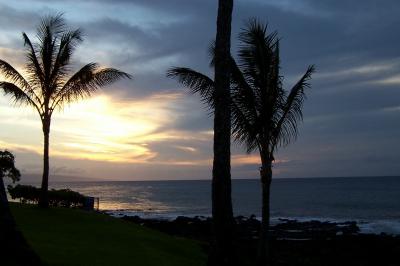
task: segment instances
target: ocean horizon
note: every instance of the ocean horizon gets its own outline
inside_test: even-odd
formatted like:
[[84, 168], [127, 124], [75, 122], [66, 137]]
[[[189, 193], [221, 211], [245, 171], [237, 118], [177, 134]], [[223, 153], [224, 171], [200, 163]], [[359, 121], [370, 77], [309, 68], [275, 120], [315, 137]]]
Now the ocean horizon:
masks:
[[[90, 182], [149, 182], [180, 181], [211, 181], [211, 176], [208, 178], [198, 178], [190, 179], [192, 178], [184, 179], [186, 178], [170, 179], [156, 179], [158, 178], [151, 179], [145, 178], [141, 179], [141, 178], [130, 179], [100, 178], [89, 176], [69, 175], [49, 174], [49, 184], [54, 183], [72, 183], [77, 182], [81, 183]], [[301, 177], [290, 176], [278, 177], [274, 176], [272, 180], [278, 180], [295, 179], [299, 180], [304, 179], [323, 179], [360, 178], [400, 178], [400, 175], [375, 175], [363, 176], [355, 175], [353, 176], [299, 176]], [[23, 178], [17, 182], [24, 184], [40, 185], [42, 177], [42, 174], [23, 174]], [[260, 180], [260, 177], [250, 178], [236, 177], [232, 177], [231, 180]]]
[[[357, 221], [362, 231], [369, 233], [377, 233], [400, 234], [400, 176], [383, 176], [381, 177], [348, 177], [312, 178], [276, 178], [272, 180], [271, 195], [271, 215], [273, 223], [277, 223], [281, 219], [294, 219], [302, 221], [314, 220], [343, 222], [348, 221]], [[144, 218], [173, 219], [179, 216], [202, 216], [207, 217], [211, 216], [211, 180], [173, 180], [163, 181], [151, 180], [149, 181], [108, 181], [50, 182], [50, 188], [68, 188], [79, 192], [85, 195], [99, 198], [99, 209], [114, 216], [120, 217], [125, 215], [132, 216], [137, 215]], [[260, 180], [254, 179], [232, 179], [232, 196], [234, 216], [249, 216], [254, 215], [260, 218], [261, 202]]]

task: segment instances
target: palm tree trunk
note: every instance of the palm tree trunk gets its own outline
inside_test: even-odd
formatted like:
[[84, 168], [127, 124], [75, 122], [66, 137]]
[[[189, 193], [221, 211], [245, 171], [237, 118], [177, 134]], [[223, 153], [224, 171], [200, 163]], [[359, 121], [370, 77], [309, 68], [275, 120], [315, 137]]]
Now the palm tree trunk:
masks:
[[43, 164], [43, 172], [41, 188], [41, 195], [39, 201], [39, 206], [43, 208], [48, 208], [49, 204], [48, 199], [48, 190], [49, 168], [49, 143], [50, 127], [50, 123], [51, 121], [49, 117], [45, 117], [42, 122], [43, 126], [44, 140]]
[[215, 87], [214, 140], [214, 155], [213, 166], [212, 189], [212, 211], [216, 244], [210, 254], [209, 261], [209, 265], [233, 265], [232, 255], [234, 254], [233, 250], [233, 229], [234, 225], [231, 196], [230, 152], [231, 123], [230, 102], [230, 65], [231, 25], [233, 5], [233, 0], [219, 0], [215, 52], [215, 77], [214, 75]]
[[4, 178], [0, 177], [0, 234], [1, 246], [0, 251], [1, 265], [41, 265], [40, 259], [36, 254], [29, 246], [26, 241], [21, 232], [17, 229], [16, 224], [9, 207], [8, 201], [3, 179]]
[[262, 188], [262, 219], [261, 224], [259, 244], [258, 257], [258, 266], [264, 266], [269, 265], [270, 261], [269, 250], [269, 236], [270, 214], [270, 189], [272, 178], [272, 161], [267, 159], [268, 160], [262, 160], [262, 168], [260, 169], [260, 173]]

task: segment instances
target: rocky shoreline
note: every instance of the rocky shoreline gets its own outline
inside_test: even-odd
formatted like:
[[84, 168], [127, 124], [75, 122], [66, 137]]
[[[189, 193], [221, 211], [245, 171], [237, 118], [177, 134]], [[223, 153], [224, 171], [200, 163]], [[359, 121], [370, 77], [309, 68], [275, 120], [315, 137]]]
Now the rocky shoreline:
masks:
[[[281, 218], [279, 223], [271, 226], [271, 255], [274, 265], [336, 265], [386, 265], [391, 266], [400, 265], [400, 236], [395, 236], [384, 234], [367, 234], [361, 233], [357, 223], [352, 221], [340, 223], [336, 222], [307, 221], [305, 222]], [[138, 216], [123, 216], [121, 219], [154, 229], [174, 236], [194, 239], [202, 243], [203, 247], [207, 252], [213, 239], [212, 222], [211, 218], [199, 217], [192, 218], [180, 216], [173, 221], [158, 219], [144, 219]], [[256, 254], [260, 223], [254, 216], [248, 217], [239, 216], [235, 218], [236, 224], [236, 248], [240, 265], [253, 265]]]
[[[360, 230], [356, 222], [352, 221], [340, 223], [336, 222], [323, 222], [315, 220], [303, 222], [290, 219], [279, 219], [279, 223], [271, 226], [270, 230], [272, 238], [280, 240], [305, 240], [330, 239], [342, 235], [358, 235]], [[212, 219], [201, 216], [197, 216], [192, 218], [183, 216], [179, 216], [175, 219], [170, 221], [162, 219], [152, 219], [142, 218], [138, 216], [123, 216], [122, 219], [138, 224], [142, 225], [173, 235], [189, 237], [200, 240], [207, 240], [212, 238]], [[260, 221], [253, 216], [249, 217], [239, 216], [235, 218], [236, 224], [236, 233], [240, 239], [252, 239], [257, 240], [260, 227]]]

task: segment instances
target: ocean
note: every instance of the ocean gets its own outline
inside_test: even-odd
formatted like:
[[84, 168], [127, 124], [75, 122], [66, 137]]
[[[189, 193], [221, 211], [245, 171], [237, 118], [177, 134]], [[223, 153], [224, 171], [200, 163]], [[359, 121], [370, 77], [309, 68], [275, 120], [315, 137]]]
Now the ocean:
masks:
[[[400, 234], [400, 177], [366, 177], [348, 178], [342, 177], [340, 178], [308, 178], [274, 179], [271, 188], [271, 214], [273, 222], [278, 222], [280, 218], [303, 220], [340, 221], [357, 221], [364, 232]], [[130, 215], [138, 215], [142, 217], [166, 219], [172, 219], [180, 215], [187, 216], [211, 216], [211, 182], [207, 180], [198, 180], [194, 181], [129, 181], [107, 182], [60, 182], [51, 184], [51, 188], [69, 188], [80, 192], [86, 195], [100, 198], [99, 208], [115, 216]], [[255, 215], [259, 218], [261, 207], [261, 193], [259, 180], [233, 180], [232, 187], [233, 208], [235, 216], [241, 215], [246, 216]]]

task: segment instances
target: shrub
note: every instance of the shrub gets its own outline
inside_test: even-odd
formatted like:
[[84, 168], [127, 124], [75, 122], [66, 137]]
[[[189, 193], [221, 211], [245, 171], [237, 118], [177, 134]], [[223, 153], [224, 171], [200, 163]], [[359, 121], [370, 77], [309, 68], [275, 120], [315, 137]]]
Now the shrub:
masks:
[[[63, 189], [57, 190], [53, 189], [48, 192], [49, 202], [49, 206], [60, 207], [77, 207], [81, 208], [84, 207], [86, 197], [78, 192], [73, 191], [69, 189]], [[21, 185], [19, 184], [14, 187], [10, 185], [8, 187], [8, 191], [12, 199], [20, 199], [20, 202], [37, 204], [39, 200], [41, 191], [40, 188], [28, 185]]]

